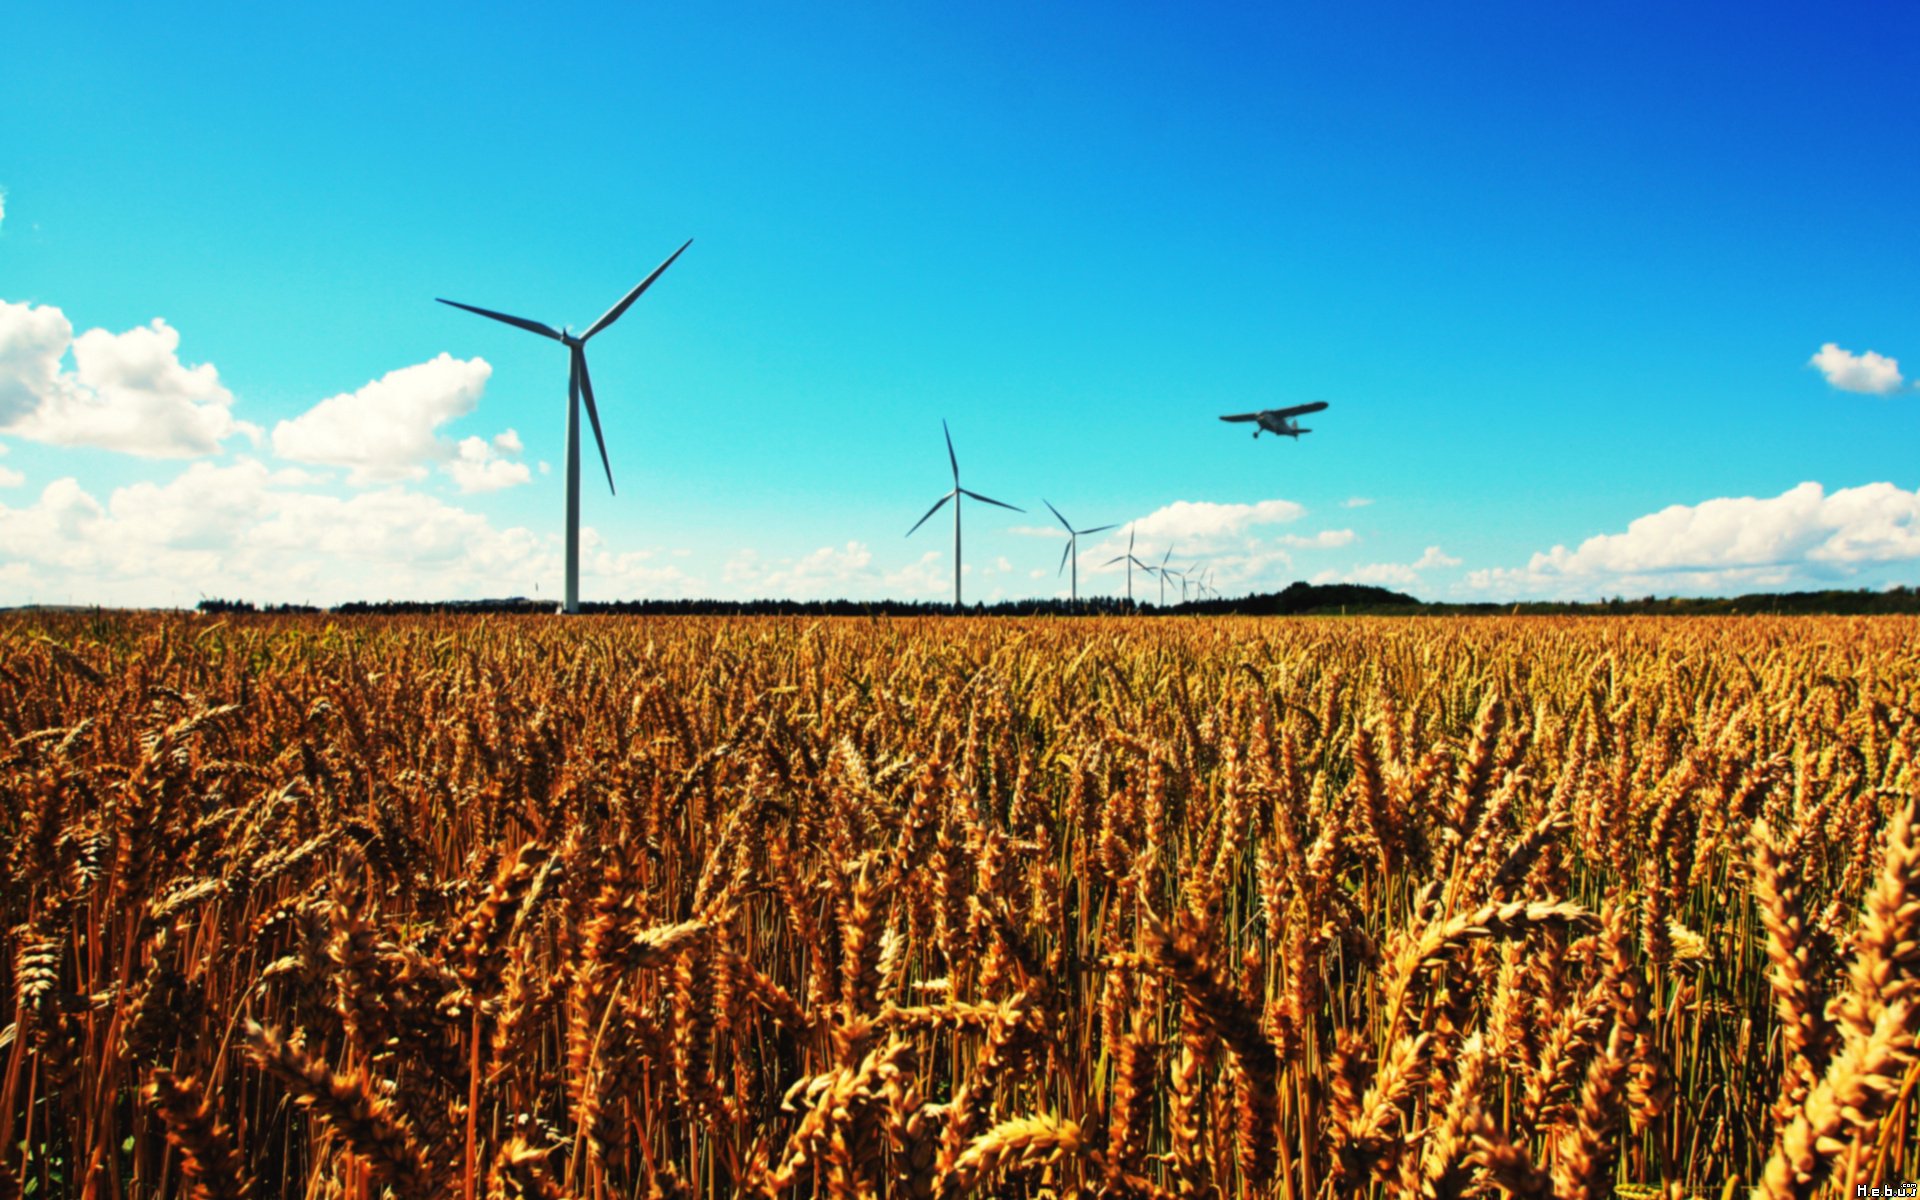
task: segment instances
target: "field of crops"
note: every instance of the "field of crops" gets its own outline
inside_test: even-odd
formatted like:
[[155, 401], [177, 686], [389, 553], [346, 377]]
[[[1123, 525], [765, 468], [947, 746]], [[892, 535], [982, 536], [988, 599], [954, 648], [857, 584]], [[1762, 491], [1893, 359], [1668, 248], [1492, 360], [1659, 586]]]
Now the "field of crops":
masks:
[[0, 997], [0, 1197], [769, 1197], [1526, 1195], [1810, 1196], [1920, 1180], [1920, 622], [1912, 619], [951, 620], [234, 618], [0, 613]]

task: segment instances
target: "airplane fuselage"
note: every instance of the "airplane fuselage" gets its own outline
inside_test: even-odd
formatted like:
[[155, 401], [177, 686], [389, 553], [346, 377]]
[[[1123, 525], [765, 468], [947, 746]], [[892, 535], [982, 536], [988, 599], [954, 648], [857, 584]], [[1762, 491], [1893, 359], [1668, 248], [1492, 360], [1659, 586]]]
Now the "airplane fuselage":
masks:
[[1257, 439], [1263, 430], [1281, 436], [1296, 437], [1311, 430], [1302, 427], [1285, 417], [1263, 414], [1257, 419], [1257, 427], [1252, 436]]

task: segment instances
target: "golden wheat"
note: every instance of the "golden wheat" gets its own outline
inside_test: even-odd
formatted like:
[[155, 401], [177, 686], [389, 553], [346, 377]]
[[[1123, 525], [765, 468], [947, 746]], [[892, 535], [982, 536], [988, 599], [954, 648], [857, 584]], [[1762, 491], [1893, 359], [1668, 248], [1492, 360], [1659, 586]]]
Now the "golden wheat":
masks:
[[287, 618], [0, 616], [0, 980], [13, 1011], [0, 1030], [0, 1196], [572, 1197], [1347, 1196], [1843, 1195], [1920, 1178], [1920, 621], [1877, 619], [1265, 621]]

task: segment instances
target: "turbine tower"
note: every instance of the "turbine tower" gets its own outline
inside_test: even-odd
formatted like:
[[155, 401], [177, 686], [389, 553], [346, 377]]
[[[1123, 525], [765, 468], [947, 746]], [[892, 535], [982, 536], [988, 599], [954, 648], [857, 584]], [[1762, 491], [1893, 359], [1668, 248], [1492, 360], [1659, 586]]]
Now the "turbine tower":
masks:
[[1127, 553], [1109, 560], [1104, 565], [1111, 565], [1124, 560], [1128, 565], [1127, 572], [1127, 595], [1129, 607], [1134, 606], [1131, 577], [1133, 568], [1137, 565], [1150, 574], [1154, 571], [1151, 566], [1137, 559], [1133, 553], [1135, 531], [1133, 525], [1129, 523], [1129, 540]]
[[570, 363], [567, 426], [565, 579], [564, 613], [578, 614], [580, 450], [579, 421], [580, 402], [583, 398], [612, 494], [614, 487], [584, 351], [586, 341], [618, 319], [691, 243], [691, 238], [580, 335], [572, 335], [569, 326], [556, 330], [543, 323], [446, 299], [438, 301], [558, 341], [569, 349]]
[[1063, 557], [1060, 570], [1064, 570], [1070, 558], [1073, 564], [1072, 585], [1072, 601], [1077, 604], [1077, 536], [1102, 532], [1117, 527], [1113, 524], [1081, 530], [1075, 530], [1051, 503], [1043, 498], [1043, 501], [1069, 533], [1069, 542]]
[[943, 418], [942, 422], [954, 483], [953, 489], [941, 498], [908, 532], [908, 538], [949, 500], [954, 501], [954, 543], [955, 549], [954, 606], [957, 613], [962, 607], [961, 510], [961, 497], [968, 497], [1017, 512], [1024, 510], [961, 487], [956, 457], [947, 425]]

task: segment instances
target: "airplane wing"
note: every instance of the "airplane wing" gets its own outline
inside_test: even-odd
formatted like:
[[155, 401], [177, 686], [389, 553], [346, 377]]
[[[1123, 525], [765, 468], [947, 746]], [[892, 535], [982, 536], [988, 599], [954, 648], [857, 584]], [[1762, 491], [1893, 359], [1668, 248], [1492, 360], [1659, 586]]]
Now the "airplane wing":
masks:
[[1312, 403], [1275, 410], [1272, 415], [1283, 418], [1287, 418], [1322, 411], [1329, 407], [1328, 403], [1323, 401], [1312, 402]]
[[1220, 417], [1221, 421], [1236, 422], [1257, 421], [1262, 414], [1258, 413], [1247, 413], [1245, 414], [1229, 415]]

